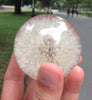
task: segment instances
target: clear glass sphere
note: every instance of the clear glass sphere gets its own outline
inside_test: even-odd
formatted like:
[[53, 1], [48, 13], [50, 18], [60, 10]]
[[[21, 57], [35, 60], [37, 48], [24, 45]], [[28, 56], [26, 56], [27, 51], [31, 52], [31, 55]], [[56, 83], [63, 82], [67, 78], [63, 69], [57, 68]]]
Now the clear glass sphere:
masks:
[[47, 62], [56, 64], [57, 65], [61, 68], [64, 74], [64, 76], [68, 75], [71, 70], [78, 62], [81, 55], [81, 47], [80, 38], [76, 30], [69, 22], [62, 18], [58, 16], [54, 15], [50, 15], [46, 14], [47, 15], [40, 15], [33, 18], [29, 20], [21, 27], [16, 36], [14, 44], [14, 52], [16, 60], [22, 70], [33, 79], [37, 79], [38, 72], [40, 65]]

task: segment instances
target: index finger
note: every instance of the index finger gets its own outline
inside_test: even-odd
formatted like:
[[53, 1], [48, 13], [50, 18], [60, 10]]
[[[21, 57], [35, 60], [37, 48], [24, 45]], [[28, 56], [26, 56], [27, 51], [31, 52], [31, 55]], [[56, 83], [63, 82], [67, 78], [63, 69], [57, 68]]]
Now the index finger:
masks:
[[25, 74], [22, 72], [17, 63], [14, 56], [14, 53], [13, 53], [8, 67], [7, 71], [6, 71], [4, 80], [3, 87], [2, 91], [1, 100], [22, 100], [24, 87], [24, 78]]

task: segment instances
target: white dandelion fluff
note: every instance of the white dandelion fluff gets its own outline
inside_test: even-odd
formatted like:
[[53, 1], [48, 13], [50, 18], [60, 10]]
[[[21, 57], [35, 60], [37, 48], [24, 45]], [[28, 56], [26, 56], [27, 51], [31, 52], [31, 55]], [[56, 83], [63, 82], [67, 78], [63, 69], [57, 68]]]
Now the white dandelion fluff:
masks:
[[47, 62], [56, 64], [57, 65], [61, 68], [64, 74], [64, 76], [68, 75], [72, 68], [78, 63], [81, 53], [81, 47], [80, 38], [76, 30], [75, 29], [69, 22], [62, 18], [58, 16], [54, 15], [39, 15], [29, 20], [21, 27], [16, 36], [14, 44], [14, 52], [16, 60], [22, 70], [28, 75], [34, 79], [37, 79], [38, 72], [40, 65]]

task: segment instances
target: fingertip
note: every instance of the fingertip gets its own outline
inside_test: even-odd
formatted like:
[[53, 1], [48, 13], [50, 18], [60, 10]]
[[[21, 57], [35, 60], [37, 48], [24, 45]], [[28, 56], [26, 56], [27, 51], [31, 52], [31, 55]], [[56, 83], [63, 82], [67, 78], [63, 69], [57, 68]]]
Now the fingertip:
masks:
[[65, 85], [62, 99], [67, 100], [71, 100], [73, 99], [76, 100], [74, 99], [78, 100], [80, 88], [81, 88], [82, 83], [84, 76], [84, 72], [82, 68], [78, 66], [75, 66], [68, 77], [66, 82]]
[[81, 55], [78, 63], [78, 67], [82, 62], [82, 57]]
[[57, 86], [60, 82], [58, 81], [62, 81], [62, 84], [64, 79], [64, 78], [62, 70], [56, 65], [52, 63], [46, 63], [41, 65], [39, 70], [38, 77], [39, 80], [46, 85], [47, 85], [51, 87], [57, 87]]
[[79, 66], [75, 66], [71, 73], [70, 74], [70, 79], [71, 77], [73, 81], [82, 81], [84, 77], [84, 70]]
[[63, 73], [59, 66], [56, 65], [52, 63], [45, 63], [41, 65], [39, 71], [41, 70], [45, 70], [52, 71], [50, 72], [56, 73], [62, 76], [63, 76]]
[[73, 70], [71, 72], [68, 80], [66, 86], [67, 91], [74, 93], [79, 93], [79, 91], [81, 87], [84, 77], [84, 72], [82, 68], [78, 66], [75, 66]]

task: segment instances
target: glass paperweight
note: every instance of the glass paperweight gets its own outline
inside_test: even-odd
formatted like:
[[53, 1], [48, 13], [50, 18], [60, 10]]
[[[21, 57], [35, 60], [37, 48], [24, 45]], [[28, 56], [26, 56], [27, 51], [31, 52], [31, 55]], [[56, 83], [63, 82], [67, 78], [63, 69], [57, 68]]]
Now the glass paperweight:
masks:
[[63, 72], [64, 76], [68, 75], [69, 73], [72, 69], [78, 62], [81, 55], [81, 45], [80, 38], [75, 28], [67, 21], [63, 18], [55, 15], [51, 15], [47, 14], [45, 15], [41, 15], [34, 17], [29, 20], [21, 27], [16, 36], [14, 44], [14, 53], [16, 60], [18, 64], [22, 70], [24, 72], [32, 78], [35, 79], [37, 79], [38, 72], [40, 65], [46, 63], [46, 62], [50, 63], [53, 63], [59, 66]]

